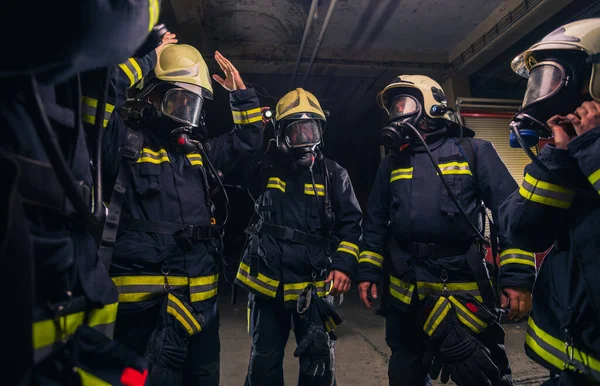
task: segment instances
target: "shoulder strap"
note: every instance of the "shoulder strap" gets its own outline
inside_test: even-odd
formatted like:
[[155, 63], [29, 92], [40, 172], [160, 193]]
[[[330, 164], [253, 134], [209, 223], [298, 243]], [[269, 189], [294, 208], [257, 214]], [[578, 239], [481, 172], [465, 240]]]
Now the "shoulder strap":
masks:
[[98, 255], [101, 261], [107, 270], [110, 270], [113, 252], [121, 215], [121, 210], [131, 173], [131, 165], [139, 158], [144, 140], [143, 135], [141, 131], [135, 131], [128, 128], [125, 143], [122, 149], [122, 161], [118, 171], [108, 209], [108, 214], [105, 221], [100, 246], [98, 251]]
[[461, 151], [465, 157], [472, 173], [476, 183], [478, 182], [477, 173], [477, 164], [476, 153], [471, 139], [467, 137], [462, 137], [458, 142]]

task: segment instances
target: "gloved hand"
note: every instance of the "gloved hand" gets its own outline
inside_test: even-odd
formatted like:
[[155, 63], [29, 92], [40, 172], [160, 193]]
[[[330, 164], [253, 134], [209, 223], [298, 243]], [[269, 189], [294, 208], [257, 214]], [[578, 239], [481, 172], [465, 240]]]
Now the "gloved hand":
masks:
[[446, 326], [446, 335], [434, 354], [432, 359], [431, 354], [426, 356], [423, 361], [427, 367], [431, 362], [430, 374], [433, 379], [437, 379], [441, 372], [441, 382], [445, 384], [450, 378], [459, 386], [492, 386], [493, 381], [500, 379], [500, 373], [498, 368], [489, 356], [489, 350], [475, 339], [466, 329], [459, 324], [454, 315], [449, 315], [455, 312], [451, 309], [448, 316], [453, 319]]
[[323, 326], [315, 323], [309, 323], [308, 327], [304, 333], [293, 355], [300, 358], [300, 379], [299, 384], [308, 384], [318, 386], [331, 386], [334, 381], [335, 368], [334, 365], [335, 362], [334, 357], [333, 342]]

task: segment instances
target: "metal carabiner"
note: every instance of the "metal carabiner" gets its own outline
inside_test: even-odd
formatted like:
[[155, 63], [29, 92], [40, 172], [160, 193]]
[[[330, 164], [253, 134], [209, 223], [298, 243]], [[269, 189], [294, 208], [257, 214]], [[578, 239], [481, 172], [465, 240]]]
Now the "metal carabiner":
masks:
[[563, 370], [574, 370], [575, 368], [574, 354], [573, 341], [572, 335], [570, 333], [568, 329], [565, 329], [565, 334], [567, 338], [564, 343], [565, 343], [565, 351], [567, 356], [567, 360], [563, 365]]
[[442, 296], [447, 297], [450, 295], [449, 290], [448, 292], [447, 286], [448, 274], [446, 270], [442, 270], [441, 273], [440, 278], [442, 281], [443, 287], [442, 292]]
[[169, 293], [172, 288], [168, 281], [168, 276], [170, 272], [170, 267], [166, 261], [165, 264], [161, 267], [161, 271], [164, 276], [165, 281], [164, 288], [165, 291]]

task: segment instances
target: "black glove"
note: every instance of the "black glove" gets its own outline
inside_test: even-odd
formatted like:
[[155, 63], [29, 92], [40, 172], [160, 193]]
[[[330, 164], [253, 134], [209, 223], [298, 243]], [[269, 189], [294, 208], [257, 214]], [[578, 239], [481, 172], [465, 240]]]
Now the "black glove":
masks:
[[437, 350], [430, 369], [430, 374], [433, 379], [437, 379], [441, 371], [441, 382], [445, 384], [450, 378], [459, 386], [492, 386], [493, 381], [500, 379], [500, 374], [499, 370], [489, 356], [489, 350], [481, 344], [455, 320], [448, 325], [447, 334]]
[[304, 332], [300, 341], [293, 355], [300, 358], [300, 379], [299, 384], [308, 384], [318, 386], [329, 386], [333, 384], [335, 371], [334, 364], [334, 356], [333, 343], [323, 326], [315, 323], [309, 323], [308, 327]]
[[332, 338], [334, 332], [327, 332], [342, 322], [331, 304], [326, 300], [319, 297], [315, 286], [310, 284], [302, 291], [297, 302], [297, 311], [303, 322], [299, 329], [300, 333], [298, 346], [293, 355], [300, 358], [300, 379], [299, 384], [308, 384], [318, 386], [331, 386], [335, 379], [335, 365], [334, 344]]

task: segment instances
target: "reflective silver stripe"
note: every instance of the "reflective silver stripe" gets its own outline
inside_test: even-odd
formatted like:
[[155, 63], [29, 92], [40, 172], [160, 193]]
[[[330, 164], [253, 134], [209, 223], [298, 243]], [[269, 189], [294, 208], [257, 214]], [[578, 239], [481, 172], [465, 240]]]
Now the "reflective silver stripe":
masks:
[[413, 171], [414, 169], [415, 168], [412, 167], [408, 168], [402, 168], [396, 169], [391, 172], [390, 182], [393, 182], [397, 180], [404, 179], [411, 179], [413, 175]]
[[600, 360], [597, 359], [576, 348], [570, 348], [572, 352], [573, 361], [572, 365], [568, 365], [569, 359], [564, 342], [542, 330], [536, 324], [534, 320], [530, 317], [528, 322], [528, 326], [526, 338], [526, 345], [545, 361], [560, 370], [566, 367], [592, 376], [595, 380], [600, 381]]
[[261, 293], [274, 298], [276, 295], [277, 290], [279, 286], [279, 281], [270, 278], [260, 273], [255, 277], [250, 275], [250, 270], [249, 266], [242, 262], [240, 262], [240, 266], [236, 275], [236, 279], [240, 282], [244, 284], [251, 289], [253, 289]]
[[369, 263], [381, 268], [383, 264], [384, 258], [383, 256], [377, 253], [370, 251], [364, 251], [360, 253], [359, 260], [359, 264], [362, 263]]
[[[98, 100], [94, 98], [84, 96], [81, 98], [82, 118], [83, 122], [94, 125], [96, 121], [96, 115]], [[114, 105], [107, 103], [106, 102], [103, 120], [103, 127], [106, 127], [114, 110]]]
[[[477, 300], [482, 301], [481, 295], [477, 286], [477, 283], [473, 282], [469, 282], [465, 283], [446, 283], [446, 289], [449, 294], [469, 294], [475, 297]], [[425, 282], [417, 282], [417, 286], [420, 300], [424, 300], [427, 296], [434, 295], [442, 295], [445, 286], [441, 283]]]
[[423, 327], [423, 331], [429, 336], [431, 337], [435, 332], [440, 323], [442, 322], [450, 310], [451, 306], [448, 300], [444, 297], [440, 297], [436, 302], [425, 323]]
[[487, 329], [487, 324], [481, 320], [467, 309], [467, 308], [454, 297], [449, 295], [449, 299], [454, 306], [458, 318], [461, 323], [470, 329], [477, 334], [481, 333], [486, 327]]
[[520, 264], [536, 267], [536, 262], [534, 253], [529, 252], [518, 249], [513, 248], [502, 251], [500, 255], [500, 266], [503, 266], [507, 264]]
[[451, 162], [447, 163], [443, 163], [438, 165], [443, 175], [457, 174], [461, 174], [472, 175], [472, 174], [469, 168], [468, 162]]
[[247, 111], [232, 110], [232, 113], [234, 124], [248, 124], [258, 122], [262, 120], [262, 112], [260, 108], [254, 108], [256, 109], [245, 110]]
[[588, 177], [589, 182], [593, 185], [594, 189], [600, 194], [600, 169], [599, 169], [594, 172]]
[[129, 79], [130, 83], [130, 87], [132, 86], [140, 80], [142, 76], [142, 72], [140, 66], [134, 58], [129, 58], [125, 63], [119, 64], [119, 66]]
[[568, 209], [571, 205], [575, 193], [570, 190], [562, 187], [558, 185], [538, 180], [533, 177], [529, 174], [526, 174], [519, 192], [525, 199], [542, 204], [559, 208]]
[[403, 302], [407, 304], [411, 304], [414, 290], [414, 284], [407, 283], [391, 275], [390, 276], [390, 294], [394, 297]]
[[201, 331], [202, 329], [199, 323], [196, 319], [192, 314], [190, 310], [178, 299], [174, 295], [170, 293], [168, 296], [167, 312], [176, 318], [182, 326], [184, 326], [190, 336]]
[[[304, 193], [308, 195], [315, 195], [314, 188], [312, 184], [305, 184]], [[320, 196], [324, 196], [325, 194], [325, 189], [324, 185], [318, 184], [316, 184], [317, 192], [318, 195]]]
[[355, 244], [345, 241], [341, 241], [337, 249], [338, 252], [344, 252], [353, 255], [357, 260], [359, 256], [359, 247]]
[[286, 183], [280, 179], [276, 177], [270, 177], [267, 184], [267, 188], [271, 188], [278, 189], [285, 193], [286, 185]]
[[283, 295], [284, 293], [284, 301], [293, 301], [297, 300], [299, 296], [302, 292], [308, 285], [313, 284], [317, 287], [317, 292], [319, 296], [326, 296], [326, 287], [324, 281], [319, 281], [315, 283], [310, 282], [292, 283], [284, 284]]

